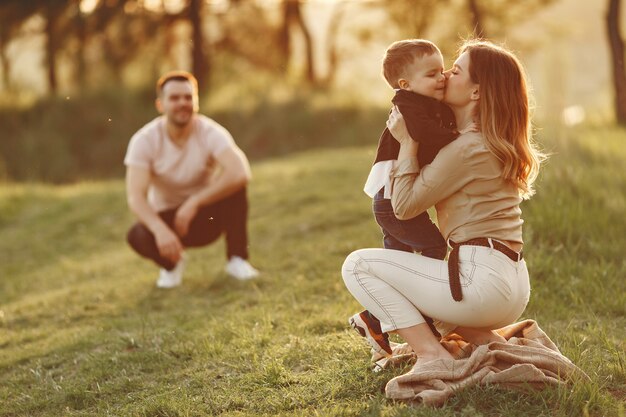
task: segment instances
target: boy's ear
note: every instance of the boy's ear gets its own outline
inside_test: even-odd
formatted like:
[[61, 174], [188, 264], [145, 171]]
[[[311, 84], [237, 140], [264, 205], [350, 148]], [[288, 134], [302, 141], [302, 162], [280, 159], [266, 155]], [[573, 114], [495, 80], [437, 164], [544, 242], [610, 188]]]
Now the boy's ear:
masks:
[[480, 98], [479, 87], [478, 84], [472, 92], [471, 95], [471, 99], [474, 100], [479, 100]]
[[162, 103], [160, 99], [161, 98], [157, 98], [156, 100], [155, 98], [155, 106], [157, 110], [159, 113], [163, 113], [163, 110]]
[[401, 89], [406, 90], [409, 88], [409, 84], [407, 80], [401, 78], [401, 79], [398, 80], [398, 85]]

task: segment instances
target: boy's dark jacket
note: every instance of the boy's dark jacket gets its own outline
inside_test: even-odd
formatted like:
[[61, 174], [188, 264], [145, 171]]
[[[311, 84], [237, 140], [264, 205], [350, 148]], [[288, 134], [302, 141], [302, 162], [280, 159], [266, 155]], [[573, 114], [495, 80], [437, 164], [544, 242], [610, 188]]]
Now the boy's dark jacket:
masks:
[[[442, 147], [448, 144], [458, 137], [460, 132], [456, 131], [454, 115], [449, 107], [435, 99], [405, 90], [398, 90], [391, 102], [397, 106], [404, 119], [411, 138], [419, 143], [417, 158], [421, 167], [431, 162]], [[374, 164], [381, 161], [397, 159], [400, 147], [399, 142], [397, 142], [386, 127], [380, 138], [376, 157]]]

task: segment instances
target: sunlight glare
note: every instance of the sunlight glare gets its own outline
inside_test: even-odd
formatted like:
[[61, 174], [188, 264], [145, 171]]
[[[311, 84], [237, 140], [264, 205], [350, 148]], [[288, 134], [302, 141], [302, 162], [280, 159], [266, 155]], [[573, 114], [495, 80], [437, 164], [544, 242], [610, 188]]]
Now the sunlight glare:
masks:
[[80, 5], [80, 11], [85, 14], [88, 14], [92, 12], [95, 8], [98, 2], [98, 0], [81, 0]]
[[579, 124], [583, 122], [586, 118], [585, 111], [583, 107], [579, 105], [572, 105], [574, 106], [569, 106], [564, 109], [562, 113], [562, 117], [563, 123], [567, 126], [574, 126]]
[[143, 5], [146, 9], [158, 11], [163, 9], [169, 13], [179, 13], [184, 9], [185, 5], [185, 0], [145, 0]]
[[157, 10], [159, 10], [161, 7], [161, 0], [144, 0], [144, 4], [143, 4], [146, 9]]

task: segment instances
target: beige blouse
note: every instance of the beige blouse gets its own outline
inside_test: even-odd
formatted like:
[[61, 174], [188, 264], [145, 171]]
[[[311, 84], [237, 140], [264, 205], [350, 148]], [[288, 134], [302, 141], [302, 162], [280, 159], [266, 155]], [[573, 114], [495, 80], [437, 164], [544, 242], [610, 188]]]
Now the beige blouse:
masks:
[[392, 190], [391, 199], [395, 214], [399, 219], [413, 218], [435, 204], [440, 230], [445, 239], [449, 239], [457, 243], [480, 237], [485, 237], [514, 242], [522, 243], [522, 226], [521, 211], [519, 205], [522, 201], [517, 188], [514, 184], [501, 178], [502, 165], [486, 146], [483, 136], [478, 132], [465, 133], [441, 150], [431, 164], [426, 165], [421, 171], [416, 159], [408, 159], [397, 162], [391, 173]]

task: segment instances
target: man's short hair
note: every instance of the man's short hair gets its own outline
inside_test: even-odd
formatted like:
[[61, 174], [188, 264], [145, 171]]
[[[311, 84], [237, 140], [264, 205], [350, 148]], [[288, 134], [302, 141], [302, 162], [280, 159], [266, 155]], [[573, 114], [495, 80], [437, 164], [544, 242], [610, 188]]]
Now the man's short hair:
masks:
[[191, 83], [193, 88], [194, 95], [198, 95], [198, 84], [197, 80], [194, 75], [189, 72], [180, 70], [167, 72], [159, 78], [156, 84], [156, 93], [159, 98], [162, 95], [165, 84], [171, 81], [187, 81]]
[[421, 58], [426, 55], [430, 55], [441, 52], [436, 45], [428, 40], [418, 39], [408, 39], [394, 42], [390, 45], [385, 52], [382, 65], [383, 75], [385, 79], [391, 87], [395, 89], [399, 88], [398, 82], [405, 74], [406, 67], [414, 62], [415, 58]]

